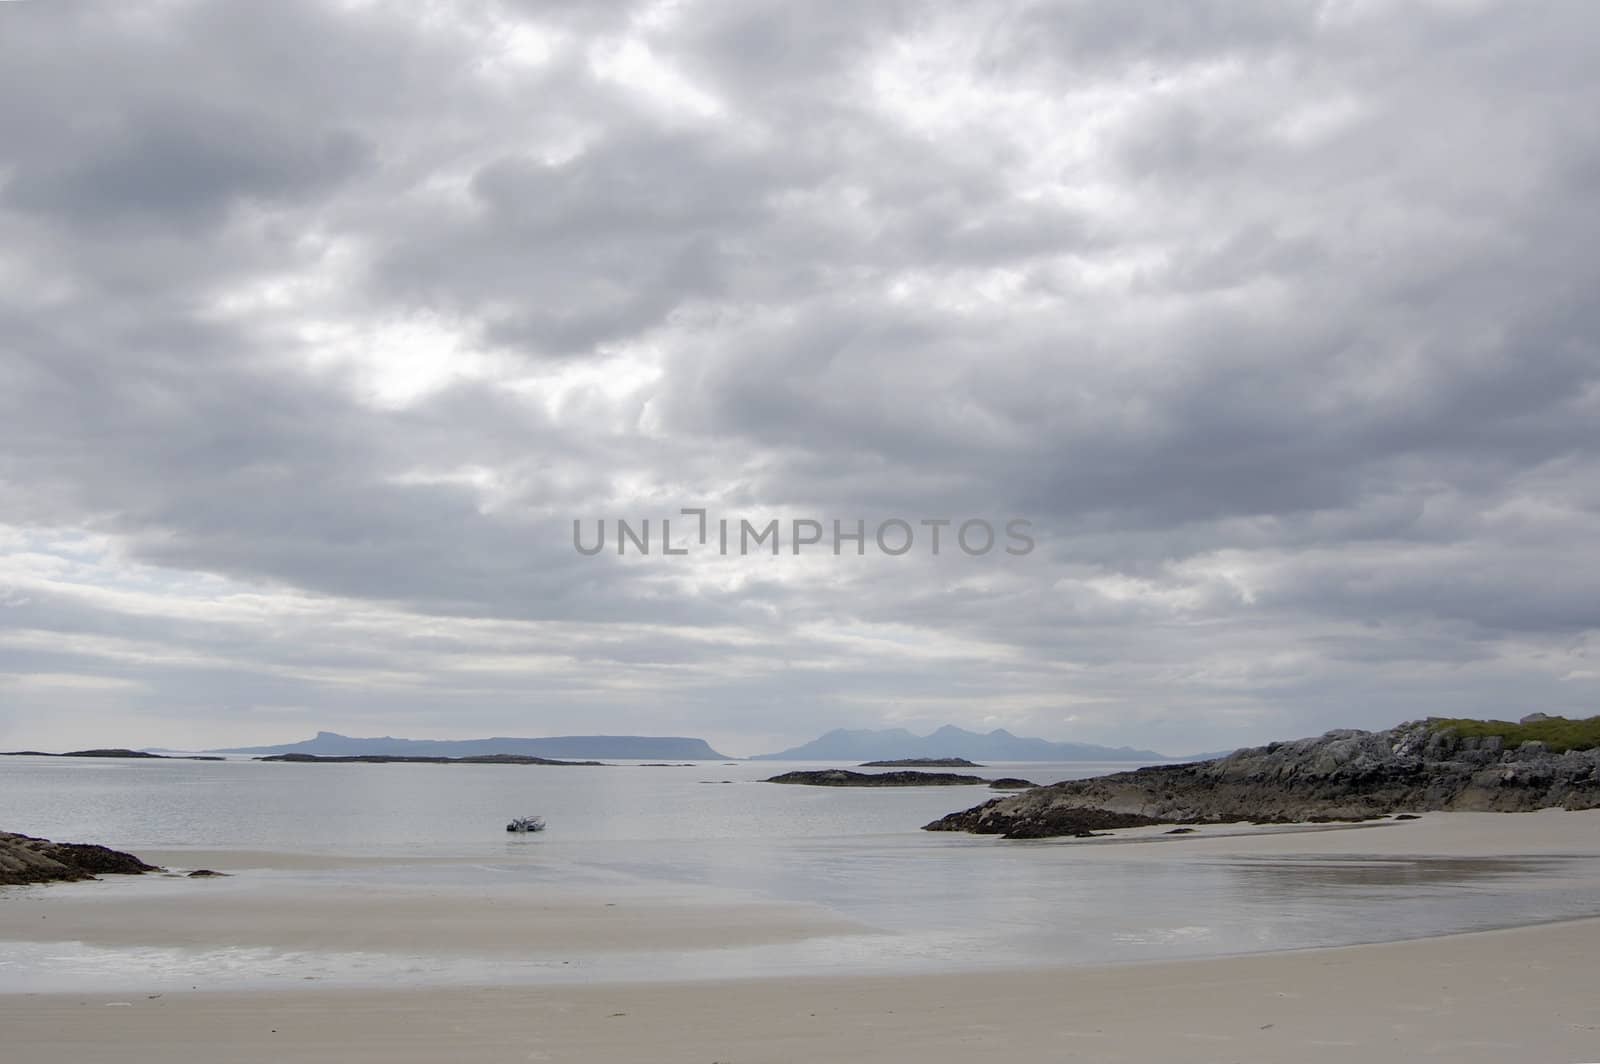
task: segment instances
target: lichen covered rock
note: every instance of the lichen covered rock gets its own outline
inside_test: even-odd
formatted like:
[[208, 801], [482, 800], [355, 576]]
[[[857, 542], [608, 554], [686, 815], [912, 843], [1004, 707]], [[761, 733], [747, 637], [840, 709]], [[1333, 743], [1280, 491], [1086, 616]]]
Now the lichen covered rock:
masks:
[[1023, 837], [1077, 834], [1056, 828], [1077, 823], [1088, 809], [1144, 817], [1151, 823], [1290, 822], [1369, 819], [1403, 810], [1525, 811], [1543, 808], [1587, 809], [1600, 807], [1600, 748], [1552, 753], [1545, 743], [1530, 740], [1508, 749], [1499, 736], [1463, 736], [1436, 721], [1426, 719], [1381, 732], [1336, 730], [1322, 736], [1243, 749], [1213, 761], [1148, 767], [1091, 779], [1069, 781], [1002, 798], [945, 817], [926, 826], [928, 830], [949, 830]]

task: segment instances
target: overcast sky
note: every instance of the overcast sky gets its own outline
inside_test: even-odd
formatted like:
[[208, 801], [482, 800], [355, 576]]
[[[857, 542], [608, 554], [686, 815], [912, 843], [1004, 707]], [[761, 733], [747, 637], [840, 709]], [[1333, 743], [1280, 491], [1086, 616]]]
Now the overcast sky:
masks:
[[[438, 737], [605, 732], [702, 735], [731, 754], [761, 753], [837, 727], [967, 727], [1184, 752], [1430, 716], [1600, 711], [1600, 4], [1459, 2], [649, 3], [0, 4], [0, 748], [122, 744], [192, 747], [298, 740], [317, 730]], [[1033, 553], [790, 554], [579, 555], [571, 522], [672, 517], [686, 506], [731, 518], [1031, 520]]]

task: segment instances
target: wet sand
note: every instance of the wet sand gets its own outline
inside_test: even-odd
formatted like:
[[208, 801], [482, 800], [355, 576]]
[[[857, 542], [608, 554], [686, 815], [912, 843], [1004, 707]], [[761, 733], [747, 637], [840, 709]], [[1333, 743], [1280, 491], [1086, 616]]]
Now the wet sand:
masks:
[[[1037, 1059], [1239, 1061], [1317, 1060], [1600, 1061], [1599, 919], [1396, 943], [1118, 966], [870, 977], [849, 975], [625, 984], [329, 988], [220, 992], [128, 988], [120, 993], [0, 994], [0, 1057], [9, 1063], [118, 1061], [127, 1064], [207, 1057], [232, 1061], [694, 1061], [968, 1061], [1005, 1053]], [[819, 907], [741, 899], [647, 898], [622, 892], [487, 891], [487, 904], [463, 909], [448, 891], [384, 888], [287, 894], [265, 874], [220, 880], [146, 879], [22, 889], [0, 899], [0, 941], [333, 950], [463, 949], [510, 957], [535, 949], [682, 951], [854, 934], [865, 929]], [[1218, 828], [1180, 837], [1149, 831], [1119, 832], [1117, 838], [994, 844], [1075, 847], [1074, 860], [1296, 857], [1314, 875], [1317, 863], [1420, 856], [1515, 866], [1518, 857], [1600, 854], [1600, 813], [1430, 814], [1418, 821], [1299, 831]], [[340, 859], [210, 851], [204, 863], [224, 870], [341, 867]], [[197, 854], [178, 852], [157, 858], [191, 868]]]
[[1199, 828], [1193, 834], [1171, 835], [1166, 827], [1124, 829], [1108, 838], [1045, 840], [1045, 844], [1081, 845], [1086, 860], [1104, 852], [1120, 859], [1137, 858], [1161, 859], [1178, 854], [1230, 857], [1299, 855], [1322, 856], [1431, 857], [1487, 858], [1553, 855], [1600, 856], [1600, 810], [1574, 812], [1552, 809], [1526, 813], [1429, 812], [1411, 821], [1380, 820], [1346, 824], [1268, 826], [1226, 825]]
[[751, 980], [721, 983], [387, 991], [307, 991], [234, 994], [14, 995], [0, 998], [0, 1038], [9, 1064], [154, 1064], [176, 1060], [413, 1064], [544, 1061], [776, 1064], [795, 1061], [963, 1063], [1000, 1057], [1040, 1060], [1243, 1062], [1360, 1060], [1367, 1064], [1431, 1059], [1472, 1062], [1600, 1060], [1600, 999], [1594, 992], [1595, 957], [1600, 955], [1600, 920], [1396, 943], [1172, 963], [1001, 975]]
[[799, 904], [673, 899], [613, 894], [596, 898], [565, 892], [480, 888], [469, 894], [424, 888], [301, 888], [291, 895], [280, 883], [259, 883], [243, 877], [220, 880], [115, 881], [109, 877], [101, 882], [30, 888], [28, 895], [0, 904], [0, 942], [81, 942], [100, 947], [163, 947], [183, 949], [263, 948], [293, 951], [459, 954], [493, 958], [556, 950], [594, 952], [711, 949], [786, 942], [869, 930], [819, 907]]

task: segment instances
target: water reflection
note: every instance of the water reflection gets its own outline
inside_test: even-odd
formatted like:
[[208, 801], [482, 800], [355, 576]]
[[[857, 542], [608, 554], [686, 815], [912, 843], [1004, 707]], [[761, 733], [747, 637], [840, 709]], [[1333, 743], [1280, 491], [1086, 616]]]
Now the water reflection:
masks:
[[[100, 951], [68, 944], [0, 946], [0, 982], [49, 978], [116, 982], [126, 972], [145, 974], [157, 953], [175, 980], [208, 975], [213, 985], [315, 978], [338, 981], [404, 977], [424, 981], [671, 978], [837, 971], [945, 971], [1147, 960], [1377, 941], [1600, 914], [1600, 860], [1580, 857], [1217, 857], [1185, 852], [1182, 842], [1130, 856], [1111, 847], [1004, 843], [992, 838], [922, 833], [919, 825], [988, 795], [927, 788], [894, 791], [788, 787], [757, 782], [791, 765], [717, 765], [709, 774], [739, 782], [706, 787], [707, 767], [678, 769], [162, 762], [88, 765], [8, 758], [0, 767], [0, 825], [33, 834], [108, 842], [130, 850], [180, 848], [364, 855], [372, 863], [248, 872], [246, 882], [286, 893], [377, 889], [443, 893], [470, 907], [495, 891], [583, 890], [621, 896], [802, 902], [819, 905], [876, 933], [740, 949], [529, 958], [519, 965], [463, 955], [352, 956], [216, 951]], [[1093, 773], [1109, 766], [991, 766], [990, 772], [1046, 780]], [[509, 814], [544, 813], [551, 827], [539, 837], [508, 837], [502, 828]]]
[[1550, 875], [1566, 870], [1579, 871], [1593, 859], [1566, 855], [1498, 857], [1307, 855], [1282, 857], [1232, 858], [1224, 864], [1252, 884], [1251, 889], [1268, 893], [1288, 894], [1382, 888], [1450, 885], [1464, 887], [1486, 885], [1506, 878]]

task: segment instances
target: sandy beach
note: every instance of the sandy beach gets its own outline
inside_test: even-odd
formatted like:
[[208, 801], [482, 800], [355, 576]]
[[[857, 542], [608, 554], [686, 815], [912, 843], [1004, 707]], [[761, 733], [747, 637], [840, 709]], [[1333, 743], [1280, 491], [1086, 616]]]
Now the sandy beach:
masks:
[[1593, 987], [1600, 919], [1410, 942], [1166, 964], [984, 976], [934, 976], [885, 979], [772, 979], [722, 983], [553, 988], [96, 995], [13, 995], [0, 999], [5, 1058], [13, 1064], [140, 1064], [199, 1058], [239, 1062], [424, 1062], [589, 1061], [756, 1064], [800, 1061], [965, 1062], [1003, 1054], [1041, 1060], [1212, 1061], [1592, 1061], [1600, 1058], [1600, 1005]]
[[[132, 985], [116, 991], [0, 995], [0, 1021], [7, 1062], [152, 1062], [208, 1056], [235, 1061], [858, 1061], [965, 1061], [1005, 1052], [1042, 1059], [1243, 1061], [1312, 1060], [1600, 1061], [1600, 1006], [1593, 991], [1600, 918], [1389, 943], [1167, 962], [1006, 971], [884, 976], [789, 977], [603, 984], [384, 986], [222, 991]], [[341, 858], [209, 851], [206, 863], [241, 873], [220, 881], [126, 880], [12, 893], [0, 907], [0, 940], [22, 943], [76, 942], [108, 947], [465, 950], [491, 958], [533, 948], [681, 951], [813, 938], [826, 942], [868, 931], [819, 907], [732, 899], [660, 898], [547, 891], [489, 896], [490, 903], [463, 909], [445, 893], [401, 889], [284, 897], [251, 883], [268, 871], [343, 866]], [[1075, 847], [1076, 860], [1291, 856], [1308, 862], [1424, 856], [1472, 861], [1535, 855], [1600, 854], [1600, 814], [1551, 811], [1533, 814], [1434, 814], [1413, 822], [1307, 829], [1218, 829], [1178, 838], [1140, 830], [1105, 839], [1022, 844]], [[151, 854], [175, 867], [194, 864], [194, 853]]]
[[0, 906], [0, 941], [29, 942], [75, 941], [110, 947], [237, 948], [373, 952], [457, 953], [489, 958], [513, 955], [529, 949], [586, 951], [662, 951], [725, 948], [857, 933], [868, 929], [810, 905], [746, 901], [715, 903], [689, 898], [588, 897], [556, 889], [532, 897], [506, 890], [474, 890], [467, 905], [444, 891], [421, 889], [326, 890], [287, 898], [282, 887], [259, 888], [241, 873], [236, 882], [133, 884], [111, 882], [35, 891], [23, 900]]

